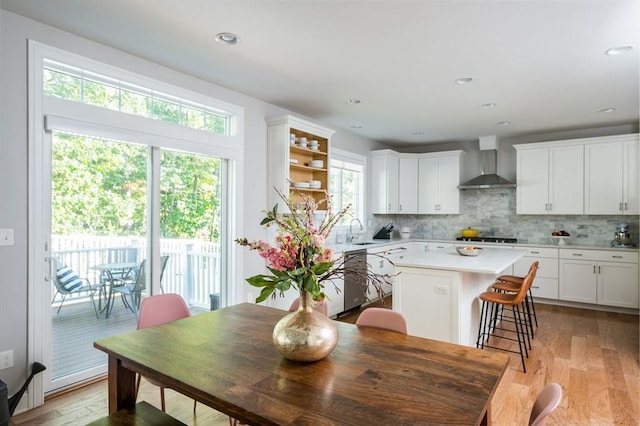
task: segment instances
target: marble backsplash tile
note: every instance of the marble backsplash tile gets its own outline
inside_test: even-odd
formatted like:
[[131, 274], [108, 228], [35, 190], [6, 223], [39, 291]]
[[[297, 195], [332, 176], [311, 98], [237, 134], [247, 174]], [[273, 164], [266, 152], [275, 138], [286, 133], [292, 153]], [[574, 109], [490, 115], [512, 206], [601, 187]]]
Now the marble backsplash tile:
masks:
[[459, 236], [461, 229], [471, 227], [478, 230], [480, 236], [509, 237], [516, 238], [521, 242], [549, 244], [553, 243], [550, 237], [552, 230], [566, 230], [571, 236], [568, 244], [606, 246], [612, 240], [618, 224], [623, 223], [629, 224], [634, 242], [637, 246], [640, 224], [640, 216], [636, 215], [631, 216], [551, 215], [516, 215], [516, 191], [511, 189], [462, 190], [461, 214], [457, 215], [371, 215], [367, 221], [368, 233], [372, 235], [382, 226], [392, 221], [397, 231], [402, 227], [410, 227], [412, 238], [439, 239], [452, 240]]

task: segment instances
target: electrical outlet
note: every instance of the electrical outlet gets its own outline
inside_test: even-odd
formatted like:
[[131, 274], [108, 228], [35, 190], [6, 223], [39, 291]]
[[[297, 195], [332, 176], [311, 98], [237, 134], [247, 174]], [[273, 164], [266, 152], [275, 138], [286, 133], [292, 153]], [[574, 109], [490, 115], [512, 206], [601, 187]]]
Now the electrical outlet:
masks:
[[445, 286], [435, 286], [434, 288], [434, 292], [437, 294], [444, 295], [448, 295], [448, 288]]
[[1, 370], [13, 367], [13, 350], [8, 350], [10, 351], [1, 352], [0, 355], [0, 370]]

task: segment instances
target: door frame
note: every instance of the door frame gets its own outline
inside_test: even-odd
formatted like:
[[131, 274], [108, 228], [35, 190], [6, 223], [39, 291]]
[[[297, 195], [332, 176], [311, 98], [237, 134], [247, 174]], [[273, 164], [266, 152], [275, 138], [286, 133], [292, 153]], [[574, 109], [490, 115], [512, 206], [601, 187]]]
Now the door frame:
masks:
[[[50, 206], [46, 206], [45, 199], [51, 199], [50, 180], [51, 137], [50, 130], [89, 132], [92, 136], [141, 143], [160, 148], [175, 149], [224, 159], [228, 172], [224, 186], [227, 192], [225, 201], [233, 203], [225, 206], [223, 229], [225, 235], [242, 234], [242, 187], [238, 182], [241, 175], [244, 138], [244, 109], [240, 107], [124, 70], [91, 60], [32, 40], [28, 40], [28, 179], [28, 227], [27, 250], [28, 262], [27, 285], [28, 291], [27, 334], [27, 350], [28, 364], [43, 360], [51, 348], [50, 335], [46, 328], [50, 320], [50, 294], [46, 258], [50, 253], [50, 236], [46, 219], [51, 217]], [[143, 81], [166, 93], [177, 93], [188, 99], [199, 101], [206, 105], [213, 105], [232, 114], [230, 120], [230, 134], [225, 135], [213, 134], [190, 128], [176, 129], [176, 125], [138, 117], [129, 117], [124, 114], [61, 99], [43, 96], [43, 70], [45, 58], [89, 68], [106, 70], [126, 81]], [[221, 246], [227, 251], [222, 267], [222, 281], [227, 283], [224, 304], [233, 304], [236, 298], [237, 283], [241, 281], [241, 266], [237, 260], [235, 245], [228, 241], [222, 241]], [[45, 369], [44, 374], [35, 375], [24, 399], [27, 409], [44, 404], [45, 379], [50, 384], [50, 371]], [[157, 223], [152, 235], [160, 235]], [[149, 202], [159, 204], [159, 196]], [[152, 255], [159, 253], [149, 246]]]

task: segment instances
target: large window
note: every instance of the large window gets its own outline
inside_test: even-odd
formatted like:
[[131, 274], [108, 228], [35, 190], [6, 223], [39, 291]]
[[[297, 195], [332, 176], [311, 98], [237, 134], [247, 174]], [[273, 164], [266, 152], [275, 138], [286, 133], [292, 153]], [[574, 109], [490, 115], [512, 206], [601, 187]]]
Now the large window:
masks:
[[351, 205], [350, 212], [352, 216], [344, 216], [338, 225], [349, 226], [352, 219], [358, 219], [364, 224], [364, 170], [365, 158], [362, 156], [335, 149], [332, 152], [332, 157], [330, 161], [330, 191], [333, 201], [333, 206], [336, 211], [345, 207]]

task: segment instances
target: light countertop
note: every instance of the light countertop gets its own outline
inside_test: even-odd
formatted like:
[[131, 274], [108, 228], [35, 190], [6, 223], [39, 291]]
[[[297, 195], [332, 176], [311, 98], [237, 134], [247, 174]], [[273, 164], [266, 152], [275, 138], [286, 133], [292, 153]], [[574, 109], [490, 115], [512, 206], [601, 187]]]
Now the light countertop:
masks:
[[522, 249], [500, 248], [487, 247], [482, 249], [478, 256], [465, 256], [458, 254], [454, 248], [437, 250], [432, 252], [424, 253], [419, 256], [408, 256], [394, 263], [397, 266], [420, 267], [424, 268], [496, 275], [508, 268], [515, 262], [527, 253], [527, 250]]
[[556, 243], [528, 241], [524, 240], [513, 244], [478, 242], [469, 242], [454, 240], [444, 240], [416, 238], [410, 239], [371, 240], [365, 241], [369, 244], [348, 243], [342, 244], [330, 244], [330, 247], [337, 252], [348, 252], [358, 250], [367, 250], [373, 248], [382, 248], [386, 246], [412, 242], [424, 243], [429, 242], [437, 243], [464, 244], [470, 244], [486, 246], [523, 248], [536, 247], [571, 249], [598, 250], [628, 251], [638, 253], [638, 247], [626, 248], [619, 248], [610, 246], [610, 244], [596, 244], [592, 245], [578, 244], [571, 244], [569, 241], [566, 245], [560, 246]]

